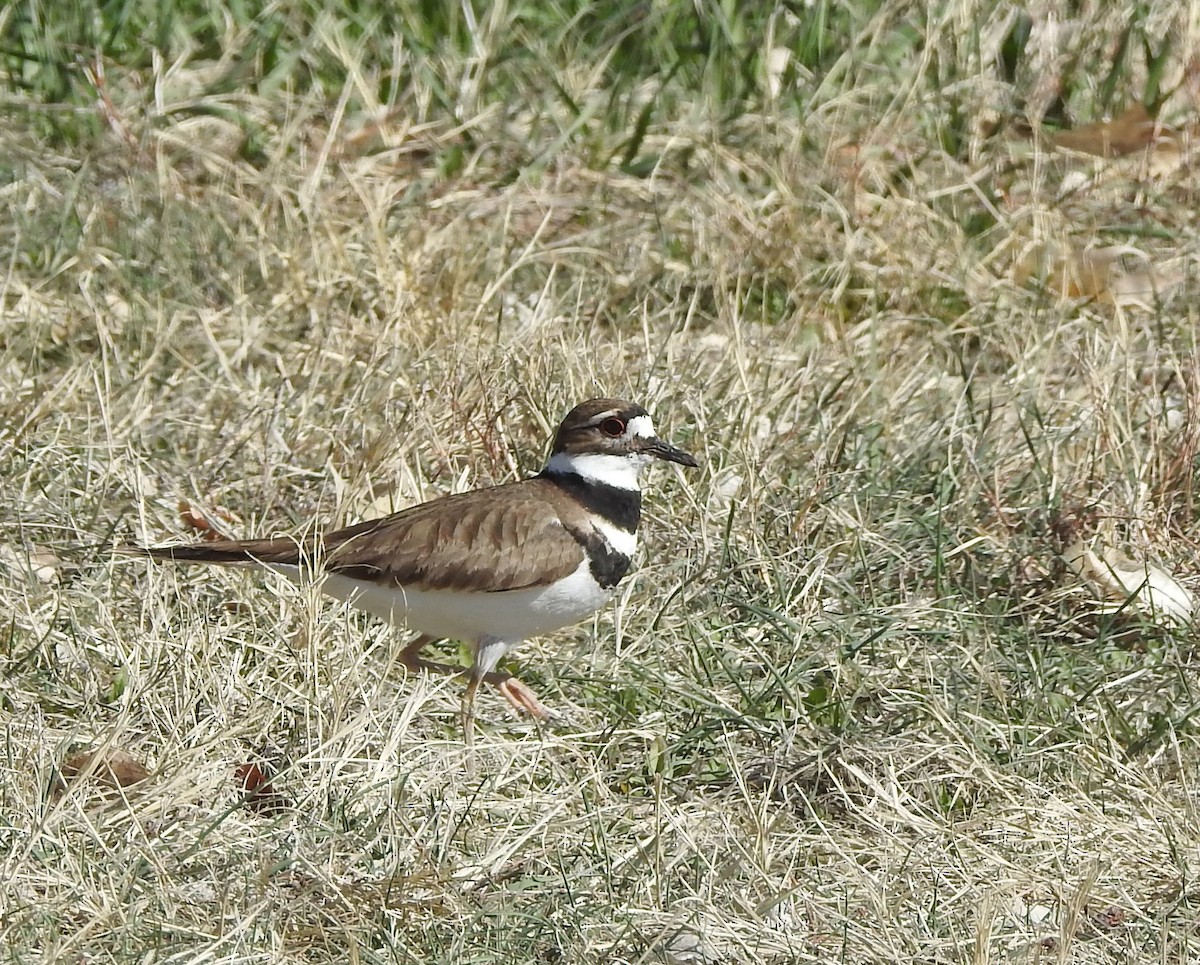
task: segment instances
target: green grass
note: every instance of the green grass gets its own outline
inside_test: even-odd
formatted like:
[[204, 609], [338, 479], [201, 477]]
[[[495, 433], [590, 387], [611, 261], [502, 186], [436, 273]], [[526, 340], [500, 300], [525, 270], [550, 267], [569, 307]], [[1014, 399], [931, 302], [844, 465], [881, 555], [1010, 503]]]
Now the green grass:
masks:
[[[1193, 114], [1185, 54], [1195, 39], [1169, 4], [1118, 11], [1087, 3], [1056, 29], [999, 4], [504, 4], [244, 5], [176, 2], [69, 10], [37, 1], [0, 12], [0, 257], [0, 709], [0, 945], [9, 961], [415, 962], [1193, 962], [1199, 734], [1195, 631], [1125, 607], [1114, 614], [1061, 560], [1075, 538], [1092, 538], [1195, 584], [1196, 349], [1192, 164], [1187, 156], [1103, 160], [1051, 154], [1027, 129], [1080, 126], [1140, 101], [1180, 129]], [[301, 589], [265, 577], [149, 566], [113, 556], [116, 543], [179, 536], [178, 501], [231, 510], [237, 533], [264, 534], [358, 520], [437, 495], [537, 471], [552, 427], [574, 402], [605, 393], [644, 401], [663, 434], [701, 455], [701, 472], [656, 471], [647, 490], [643, 556], [615, 600], [591, 623], [521, 645], [509, 662], [560, 715], [544, 727], [514, 718], [494, 695], [482, 697], [474, 776], [458, 728], [459, 683], [402, 671], [396, 633]], [[92, 748], [124, 750], [151, 768], [150, 780], [121, 794], [87, 778], [62, 789], [62, 765]], [[1111, 246], [1131, 246], [1094, 298], [1064, 295], [1062, 263]], [[235, 771], [249, 761], [271, 762], [282, 811], [245, 802]], [[1120, 285], [1149, 278], [1158, 288], [1138, 304]], [[72, 564], [39, 579], [40, 549]]]

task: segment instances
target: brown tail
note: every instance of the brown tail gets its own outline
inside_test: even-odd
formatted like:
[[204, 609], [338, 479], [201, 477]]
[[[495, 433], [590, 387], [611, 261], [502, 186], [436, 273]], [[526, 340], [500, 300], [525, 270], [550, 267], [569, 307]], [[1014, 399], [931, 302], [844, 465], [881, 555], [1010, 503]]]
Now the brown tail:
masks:
[[252, 540], [217, 540], [186, 544], [146, 547], [130, 544], [117, 547], [116, 552], [125, 555], [147, 557], [160, 560], [179, 562], [198, 562], [223, 565], [253, 564], [258, 563], [299, 565], [311, 559], [314, 547], [311, 540], [304, 544], [286, 536], [272, 539]]

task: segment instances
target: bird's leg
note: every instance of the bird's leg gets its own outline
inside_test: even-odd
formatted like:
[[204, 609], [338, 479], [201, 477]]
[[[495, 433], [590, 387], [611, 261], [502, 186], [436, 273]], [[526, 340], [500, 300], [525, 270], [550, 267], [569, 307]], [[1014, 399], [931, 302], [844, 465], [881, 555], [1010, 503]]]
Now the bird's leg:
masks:
[[475, 659], [469, 673], [471, 679], [495, 687], [514, 709], [521, 713], [527, 713], [539, 719], [548, 719], [551, 713], [538, 699], [530, 688], [507, 671], [495, 669], [510, 644], [506, 641], [485, 637], [475, 647]]
[[473, 669], [467, 672], [469, 679], [462, 700], [461, 710], [464, 745], [469, 752], [473, 747], [474, 741], [474, 702], [482, 677], [476, 674]]
[[420, 656], [420, 652], [431, 643], [436, 642], [437, 638], [422, 634], [404, 646], [399, 655], [400, 662], [411, 671], [423, 670], [436, 673], [447, 674], [460, 674], [464, 672], [460, 667], [448, 664], [427, 660]]
[[[494, 669], [508, 645], [488, 638], [475, 647], [475, 664], [469, 669], [425, 659], [420, 656], [422, 650], [438, 638], [423, 634], [415, 638], [403, 647], [399, 655], [399, 662], [412, 672], [423, 670], [436, 673], [466, 676], [472, 703], [480, 685], [485, 684], [494, 687], [518, 713], [528, 714], [538, 719], [550, 719], [551, 713], [529, 687], [509, 672]], [[464, 726], [468, 720], [466, 698], [464, 697]], [[473, 707], [470, 718], [473, 723]]]

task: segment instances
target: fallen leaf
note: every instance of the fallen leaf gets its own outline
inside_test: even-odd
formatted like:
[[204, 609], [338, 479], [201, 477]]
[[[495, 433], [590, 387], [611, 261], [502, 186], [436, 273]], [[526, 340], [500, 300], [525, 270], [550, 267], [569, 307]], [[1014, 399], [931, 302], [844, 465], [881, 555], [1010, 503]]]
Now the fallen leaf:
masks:
[[[209, 517], [185, 500], [179, 500], [178, 509], [181, 523], [187, 528], [198, 532], [203, 540], [210, 541], [226, 540], [231, 538], [213, 522]], [[220, 507], [213, 509], [214, 514], [226, 522], [236, 522], [236, 518], [232, 512]]]
[[1138, 103], [1109, 121], [1094, 122], [1072, 130], [1057, 132], [1049, 137], [1057, 148], [1102, 157], [1118, 157], [1128, 155], [1155, 145], [1169, 143], [1177, 146], [1179, 134], [1150, 117], [1142, 104]]
[[1129, 924], [1130, 916], [1126, 910], [1114, 905], [1109, 905], [1091, 914], [1091, 921], [1098, 931], [1110, 931], [1122, 926]]
[[1124, 271], [1117, 273], [1109, 290], [1113, 304], [1120, 306], [1134, 306], [1149, 310], [1153, 309], [1156, 301], [1169, 291], [1183, 283], [1186, 277], [1185, 272], [1179, 267], [1169, 270], [1155, 268], [1147, 263], [1141, 268], [1131, 271]]
[[1014, 266], [1014, 279], [1019, 286], [1034, 278], [1040, 280], [1052, 291], [1068, 298], [1093, 298], [1107, 292], [1118, 254], [1111, 249], [1073, 249], [1065, 245], [1050, 242], [1042, 245], [1035, 245], [1025, 251]]
[[784, 46], [770, 48], [767, 52], [763, 66], [767, 88], [770, 98], [774, 100], [779, 97], [783, 89], [783, 82], [787, 69], [791, 62], [793, 54], [791, 48]]
[[120, 750], [102, 749], [76, 754], [64, 762], [60, 769], [63, 776], [69, 780], [90, 779], [102, 787], [113, 788], [130, 788], [148, 779], [150, 775], [148, 768], [130, 754]]
[[[1055, 242], [1029, 247], [1014, 264], [1013, 277], [1017, 285], [1023, 285], [1032, 278], [1037, 278], [1050, 290], [1066, 298], [1077, 299], [1094, 299], [1121, 307], [1131, 306], [1152, 309], [1156, 300], [1184, 281], [1186, 272], [1179, 268], [1167, 269], [1153, 266], [1145, 253], [1131, 246], [1119, 245], [1079, 249]], [[1138, 267], [1128, 270], [1122, 263], [1123, 258], [1138, 262]]]
[[290, 806], [288, 799], [274, 787], [272, 782], [275, 776], [274, 766], [266, 761], [260, 760], [241, 764], [235, 770], [235, 779], [243, 795], [243, 800], [247, 807], [260, 814], [269, 815], [280, 813]]
[[47, 584], [58, 582], [65, 576], [78, 571], [78, 565], [61, 559], [49, 549], [35, 544], [26, 549], [0, 544], [0, 561], [11, 570], [27, 574], [42, 583]]
[[1109, 600], [1106, 609], [1117, 609], [1129, 602], [1151, 617], [1161, 617], [1180, 622], [1189, 622], [1195, 612], [1195, 601], [1191, 592], [1162, 568], [1151, 563], [1132, 560], [1114, 548], [1107, 548], [1098, 553], [1082, 541], [1076, 541], [1062, 554], [1068, 567], [1076, 576], [1097, 586]]

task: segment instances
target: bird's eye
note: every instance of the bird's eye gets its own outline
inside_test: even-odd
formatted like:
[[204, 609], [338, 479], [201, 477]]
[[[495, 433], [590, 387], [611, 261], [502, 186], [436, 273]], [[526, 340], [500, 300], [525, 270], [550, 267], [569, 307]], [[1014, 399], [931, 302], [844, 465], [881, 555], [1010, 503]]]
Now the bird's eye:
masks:
[[625, 433], [626, 429], [626, 425], [621, 419], [613, 417], [606, 419], [599, 424], [599, 428], [606, 436], [613, 437], [618, 437]]

